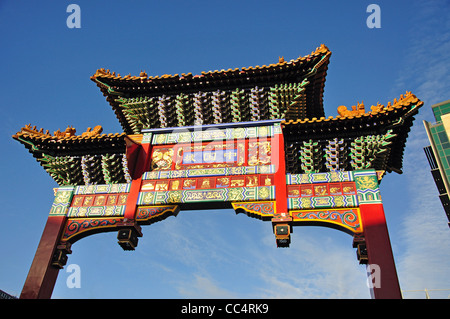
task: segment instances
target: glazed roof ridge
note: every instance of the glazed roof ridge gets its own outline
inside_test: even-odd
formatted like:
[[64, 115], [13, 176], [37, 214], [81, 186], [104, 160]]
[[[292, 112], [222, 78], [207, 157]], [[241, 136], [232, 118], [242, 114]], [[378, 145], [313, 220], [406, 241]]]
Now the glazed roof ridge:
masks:
[[52, 134], [48, 130], [44, 133], [44, 129], [37, 130], [36, 126], [31, 127], [31, 123], [21, 128], [21, 130], [14, 135], [13, 134], [13, 138], [18, 139], [19, 137], [26, 136], [36, 140], [38, 139], [43, 140], [53, 140], [59, 142], [65, 141], [84, 140], [91, 140], [108, 138], [121, 137], [126, 135], [126, 133], [109, 133], [101, 134], [103, 129], [101, 126], [97, 126], [92, 129], [92, 131], [90, 127], [84, 132], [80, 135], [75, 135], [76, 131], [72, 126], [68, 126], [65, 131], [61, 132], [59, 129]]
[[299, 62], [308, 61], [312, 58], [320, 55], [327, 56], [331, 55], [331, 52], [328, 47], [322, 44], [314, 50], [311, 54], [304, 56], [300, 56], [296, 59], [292, 59], [289, 61], [285, 61], [283, 57], [279, 57], [278, 63], [271, 63], [273, 64], [258, 66], [260, 65], [230, 69], [226, 70], [224, 69], [211, 71], [202, 71], [201, 74], [196, 75], [192, 75], [192, 73], [182, 73], [180, 78], [179, 74], [172, 75], [166, 74], [159, 76], [148, 76], [145, 70], [140, 72], [139, 76], [131, 76], [131, 74], [124, 76], [111, 72], [109, 69], [99, 68], [91, 78], [93, 80], [100, 78], [112, 78], [116, 80], [127, 80], [125, 81], [133, 80], [150, 81], [164, 79], [168, 79], [177, 80], [187, 78], [197, 78], [209, 75], [231, 75], [243, 73], [247, 71], [262, 71], [290, 65]]
[[[284, 120], [280, 123], [283, 125], [291, 125], [309, 123], [315, 123], [333, 121], [343, 120], [356, 118], [367, 117], [371, 117], [376, 115], [380, 113], [385, 113], [390, 112], [403, 107], [407, 107], [413, 105], [423, 106], [423, 101], [419, 100], [411, 91], [406, 91], [405, 95], [400, 95], [399, 99], [394, 99], [393, 104], [389, 101], [387, 105], [385, 106], [379, 103], [371, 106], [371, 111], [367, 112], [363, 109], [363, 112], [359, 112], [354, 109], [349, 111], [345, 106], [345, 111], [350, 112], [344, 115], [330, 116], [328, 118], [322, 117], [318, 118], [314, 117], [310, 119], [308, 118], [305, 119], [289, 120], [288, 121]], [[364, 107], [363, 103], [357, 105], [361, 105]]]

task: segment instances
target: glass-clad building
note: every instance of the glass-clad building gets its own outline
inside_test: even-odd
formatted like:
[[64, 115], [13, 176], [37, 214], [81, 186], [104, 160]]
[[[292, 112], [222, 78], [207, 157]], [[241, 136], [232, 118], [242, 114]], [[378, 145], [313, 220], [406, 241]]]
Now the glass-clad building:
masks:
[[424, 150], [431, 168], [431, 172], [439, 192], [440, 199], [450, 224], [450, 202], [449, 198], [450, 186], [450, 144], [449, 140], [450, 130], [450, 100], [448, 100], [431, 106], [436, 122], [434, 123], [430, 123], [424, 120], [424, 125], [430, 142], [430, 146], [425, 147]]

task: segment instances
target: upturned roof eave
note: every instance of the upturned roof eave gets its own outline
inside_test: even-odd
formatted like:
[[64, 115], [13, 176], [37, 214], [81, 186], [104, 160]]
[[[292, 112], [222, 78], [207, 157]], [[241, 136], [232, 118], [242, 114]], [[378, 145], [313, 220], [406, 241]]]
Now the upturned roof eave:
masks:
[[133, 127], [121, 110], [120, 105], [116, 100], [119, 96], [124, 97], [174, 95], [182, 93], [187, 94], [200, 92], [210, 92], [218, 90], [231, 90], [237, 88], [268, 87], [283, 83], [300, 82], [307, 78], [310, 83], [307, 89], [308, 99], [312, 101], [313, 109], [309, 110], [309, 114], [324, 115], [323, 104], [323, 95], [329, 61], [331, 52], [324, 44], [308, 55], [288, 62], [280, 58], [279, 62], [275, 64], [237, 69], [203, 72], [199, 75], [185, 74], [168, 75], [149, 77], [145, 72], [141, 72], [140, 77], [128, 75], [123, 77], [104, 69], [99, 69], [91, 78], [98, 86], [112, 108], [124, 131], [128, 134], [134, 134]]

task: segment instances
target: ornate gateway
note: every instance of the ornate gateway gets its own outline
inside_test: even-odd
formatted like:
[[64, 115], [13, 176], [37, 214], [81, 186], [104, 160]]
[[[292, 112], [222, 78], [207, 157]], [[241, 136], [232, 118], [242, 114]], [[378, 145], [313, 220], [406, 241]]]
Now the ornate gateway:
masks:
[[384, 105], [376, 104], [367, 111], [362, 103], [351, 107], [339, 106], [337, 117], [324, 117], [322, 98], [327, 68], [331, 53], [323, 44], [309, 55], [288, 62], [280, 58], [278, 63], [254, 67], [188, 74], [149, 77], [144, 71], [138, 76], [122, 76], [100, 68], [91, 78], [106, 97], [123, 128], [123, 134], [103, 134], [100, 125], [77, 136], [73, 127], [52, 133], [27, 125], [12, 137], [28, 149], [40, 164], [61, 187], [55, 189], [55, 197], [42, 238], [21, 295], [22, 298], [50, 298], [58, 271], [65, 265], [73, 243], [86, 236], [96, 233], [114, 231], [118, 233], [118, 242], [124, 250], [134, 250], [143, 234], [141, 226], [161, 221], [186, 209], [232, 208], [237, 212], [272, 223], [277, 247], [289, 247], [294, 226], [318, 225], [336, 228], [353, 236], [359, 262], [363, 264], [377, 264], [381, 270], [381, 284], [373, 288], [375, 298], [401, 298], [400, 291], [378, 184], [387, 172], [401, 173], [403, 153], [408, 133], [422, 102], [409, 92]]

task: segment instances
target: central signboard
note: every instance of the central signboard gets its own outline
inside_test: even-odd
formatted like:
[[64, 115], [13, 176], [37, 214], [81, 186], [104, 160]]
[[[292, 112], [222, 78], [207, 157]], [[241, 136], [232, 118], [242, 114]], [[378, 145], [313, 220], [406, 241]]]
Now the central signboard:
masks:
[[[202, 130], [198, 129], [186, 132], [186, 128], [170, 130], [148, 130], [144, 132], [143, 142], [150, 140], [152, 144], [149, 170], [143, 174], [138, 205], [155, 205], [179, 203], [223, 202], [226, 207], [232, 207], [231, 202], [242, 201], [275, 200], [275, 174], [278, 168], [277, 164], [279, 160], [272, 152], [273, 146], [277, 145], [276, 136], [281, 134], [280, 121], [267, 121], [256, 126], [252, 125], [245, 127], [229, 127], [217, 125], [212, 125]], [[204, 208], [210, 208], [209, 204]]]

